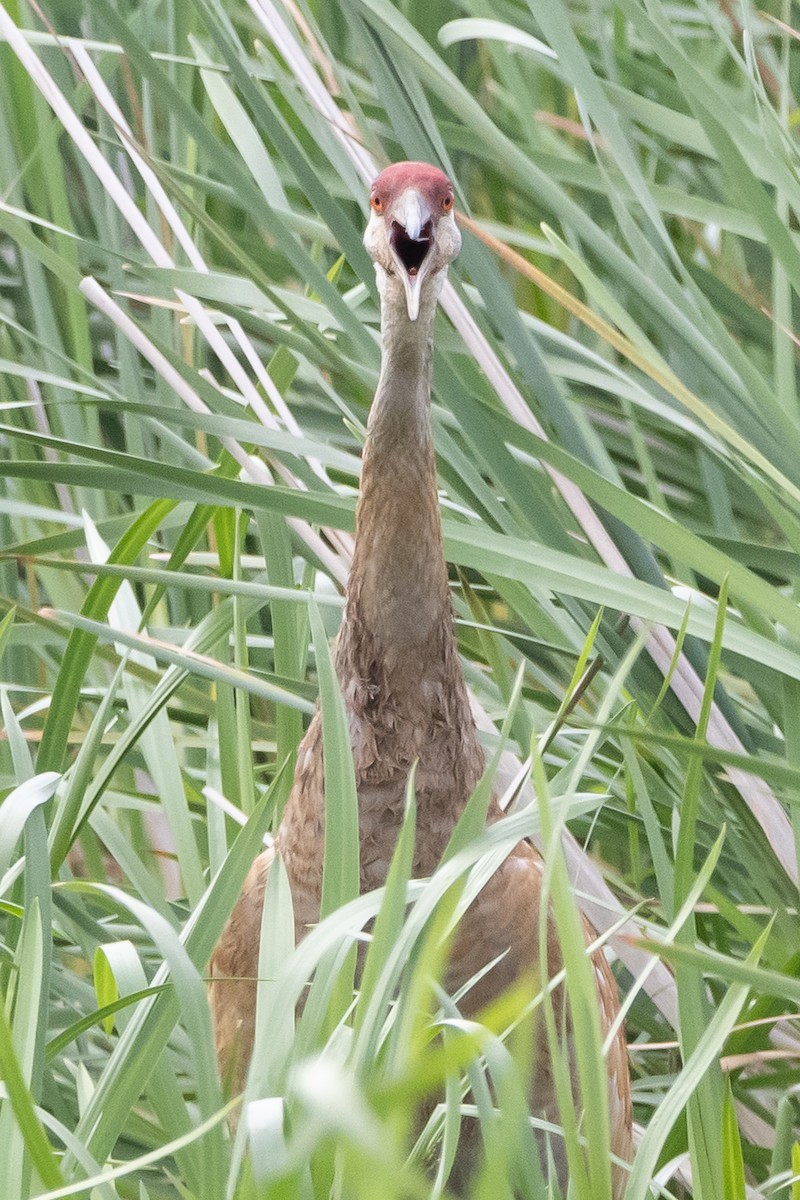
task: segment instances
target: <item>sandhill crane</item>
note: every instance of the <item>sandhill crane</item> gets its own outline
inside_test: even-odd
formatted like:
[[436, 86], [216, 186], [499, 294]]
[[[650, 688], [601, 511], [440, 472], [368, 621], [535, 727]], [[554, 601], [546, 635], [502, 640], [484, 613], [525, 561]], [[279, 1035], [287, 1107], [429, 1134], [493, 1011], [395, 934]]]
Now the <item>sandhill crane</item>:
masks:
[[[417, 826], [414, 875], [423, 878], [435, 870], [455, 825], [485, 766], [459, 660], [442, 538], [430, 412], [434, 315], [448, 266], [460, 249], [461, 236], [455, 220], [453, 188], [441, 170], [425, 163], [402, 162], [382, 170], [372, 186], [365, 244], [374, 261], [381, 302], [382, 362], [363, 459], [355, 545], [342, 624], [335, 647], [335, 665], [348, 717], [358, 791], [362, 892], [384, 884], [402, 820], [408, 773], [416, 762]], [[528, 841], [519, 842], [467, 911], [451, 949], [446, 985], [455, 991], [493, 960], [499, 960], [464, 997], [461, 1010], [470, 1017], [525, 974], [540, 975], [538, 919], [542, 901], [541, 859]], [[265, 883], [274, 850], [257, 858], [212, 959], [212, 1003], [220, 1068], [242, 1090], [253, 1043], [260, 920]], [[319, 918], [323, 859], [324, 798], [321, 720], [317, 711], [300, 746], [294, 782], [277, 841], [290, 880], [298, 940]], [[607, 1076], [613, 1152], [622, 1160], [631, 1158], [630, 1084], [624, 1033], [619, 1031], [607, 1056]], [[530, 1094], [531, 1112], [559, 1120], [544, 1030], [537, 1029]], [[616, 984], [601, 951], [593, 959], [601, 1026], [606, 1033], [619, 1009]], [[552, 974], [562, 966], [553, 916], [548, 933], [548, 970]], [[562, 1185], [567, 1167], [557, 1142], [554, 1155]], [[621, 1195], [625, 1173], [615, 1170], [614, 1195]], [[491, 799], [489, 821], [501, 820], [499, 805]]]

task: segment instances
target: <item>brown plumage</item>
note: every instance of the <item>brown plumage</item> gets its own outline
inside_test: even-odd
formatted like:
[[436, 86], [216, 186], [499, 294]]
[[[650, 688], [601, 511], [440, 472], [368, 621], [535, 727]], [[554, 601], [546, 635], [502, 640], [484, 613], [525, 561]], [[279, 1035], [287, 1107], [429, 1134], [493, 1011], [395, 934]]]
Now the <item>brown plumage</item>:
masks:
[[[433, 318], [448, 265], [460, 248], [451, 184], [439, 169], [423, 163], [399, 163], [381, 172], [373, 186], [365, 243], [374, 260], [382, 304], [383, 366], [369, 421], [357, 511], [355, 548], [341, 629], [335, 647], [335, 665], [348, 716], [358, 789], [362, 892], [384, 884], [402, 819], [407, 773], [416, 761], [417, 828], [414, 873], [419, 878], [434, 871], [457, 820], [483, 771], [484, 762], [459, 661], [442, 541], [430, 415]], [[471, 1017], [524, 974], [539, 975], [538, 917], [541, 906], [541, 861], [531, 845], [520, 841], [462, 919], [452, 950], [446, 984], [453, 991], [505, 951], [505, 955], [469, 992], [460, 1006]], [[237, 1092], [243, 1089], [253, 1044], [259, 936], [264, 886], [274, 850], [257, 858], [211, 962], [211, 998], [220, 1070]], [[277, 842], [291, 885], [298, 940], [320, 917], [324, 813], [321, 721], [317, 712], [299, 748], [294, 782]], [[630, 1086], [624, 1033], [612, 1045], [607, 1064], [613, 1150], [627, 1161], [631, 1152]], [[530, 1094], [532, 1111], [559, 1121], [542, 1022], [538, 1023]], [[602, 952], [594, 958], [601, 1026], [606, 1032], [619, 1009], [615, 982]], [[553, 918], [548, 929], [548, 967], [551, 974], [559, 970], [561, 959]], [[621, 1195], [625, 1174], [616, 1170], [614, 1194]], [[503, 816], [493, 797], [488, 820]], [[467, 1135], [461, 1166], [472, 1156]]]

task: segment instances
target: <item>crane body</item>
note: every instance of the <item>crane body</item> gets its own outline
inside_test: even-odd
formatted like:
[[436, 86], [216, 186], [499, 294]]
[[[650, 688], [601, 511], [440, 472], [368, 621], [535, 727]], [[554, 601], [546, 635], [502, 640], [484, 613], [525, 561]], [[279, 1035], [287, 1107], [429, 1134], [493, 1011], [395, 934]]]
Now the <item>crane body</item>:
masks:
[[[460, 248], [451, 184], [439, 169], [422, 163], [398, 163], [380, 173], [373, 186], [365, 243], [374, 260], [381, 301], [382, 365], [364, 448], [354, 554], [334, 661], [348, 719], [358, 793], [361, 891], [384, 884], [403, 818], [408, 773], [414, 763], [417, 812], [414, 875], [425, 878], [435, 870], [457, 821], [483, 772], [484, 760], [459, 659], [441, 530], [436, 466], [430, 415], [434, 318], [447, 267]], [[462, 918], [450, 955], [446, 986], [453, 992], [497, 960], [463, 998], [460, 1008], [470, 1018], [522, 977], [541, 979], [539, 916], [543, 902], [541, 859], [525, 840], [517, 844]], [[220, 1068], [236, 1090], [243, 1090], [253, 1045], [259, 940], [264, 888], [274, 849], [258, 857], [211, 961], [211, 999]], [[297, 939], [319, 920], [323, 865], [325, 805], [321, 718], [317, 711], [300, 745], [294, 781], [277, 841], [291, 884]], [[631, 1158], [630, 1086], [624, 1033], [619, 1032], [608, 1053], [608, 1094], [614, 1152], [623, 1160]], [[542, 1023], [538, 1021], [530, 1093], [531, 1111], [558, 1123], [558, 1109]], [[593, 956], [602, 1028], [608, 1030], [618, 1010], [616, 985], [602, 951]], [[548, 923], [547, 971], [552, 976], [562, 965], [553, 916]], [[475, 1149], [466, 1135], [458, 1177], [468, 1177]], [[567, 1184], [564, 1155], [555, 1139], [552, 1145], [560, 1181]], [[491, 797], [488, 821], [503, 818], [495, 797]], [[615, 1172], [614, 1196], [621, 1196], [625, 1175]]]

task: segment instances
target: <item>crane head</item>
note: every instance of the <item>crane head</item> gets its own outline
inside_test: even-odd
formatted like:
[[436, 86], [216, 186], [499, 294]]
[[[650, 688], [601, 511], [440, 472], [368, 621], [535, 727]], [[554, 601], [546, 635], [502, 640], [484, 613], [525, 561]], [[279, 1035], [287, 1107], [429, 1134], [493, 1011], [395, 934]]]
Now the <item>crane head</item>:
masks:
[[398, 279], [402, 285], [409, 320], [416, 321], [423, 292], [434, 279], [440, 279], [448, 264], [457, 254], [461, 245], [461, 236], [454, 218], [454, 193], [449, 179], [439, 168], [423, 162], [400, 162], [385, 168], [373, 182], [370, 197], [371, 214], [364, 238], [365, 245], [375, 263], [380, 285], [384, 285], [387, 277]]

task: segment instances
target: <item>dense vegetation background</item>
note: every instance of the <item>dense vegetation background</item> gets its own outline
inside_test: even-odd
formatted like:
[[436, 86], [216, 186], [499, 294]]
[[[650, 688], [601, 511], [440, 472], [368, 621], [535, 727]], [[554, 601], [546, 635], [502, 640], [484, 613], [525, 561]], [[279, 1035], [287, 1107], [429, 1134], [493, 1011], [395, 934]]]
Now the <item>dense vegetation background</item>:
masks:
[[[800, 280], [797, 7], [789, 2], [661, 0], [336, 0], [3, 0], [0, 9], [0, 702], [0, 1140], [4, 1197], [380, 1197], [427, 1195], [445, 1183], [460, 1095], [453, 1073], [477, 1047], [431, 983], [451, 917], [520, 832], [545, 842], [566, 945], [578, 949], [558, 838], [577, 898], [613, 951], [631, 1040], [638, 1145], [627, 1196], [800, 1197], [800, 921], [800, 440], [796, 316]], [[472, 842], [405, 906], [408, 845], [403, 842], [387, 894], [349, 903], [353, 842], [330, 837], [331, 915], [292, 957], [285, 883], [275, 871], [262, 946], [264, 1033], [248, 1122], [229, 1140], [205, 997], [205, 963], [263, 835], [277, 824], [299, 738], [319, 688], [331, 719], [326, 755], [341, 781], [328, 818], [332, 830], [348, 828], [347, 756], [327, 654], [350, 549], [360, 444], [378, 365], [375, 283], [361, 241], [367, 184], [377, 167], [400, 157], [439, 161], [452, 176], [469, 230], [438, 320], [434, 410], [447, 546], [465, 670], [484, 719], [496, 786], [517, 811], [509, 831]], [[501, 1197], [526, 1139], [511, 1033], [531, 997], [517, 995], [491, 1017], [471, 1076], [490, 1151], [475, 1194]], [[602, 1105], [590, 1098], [594, 1118], [570, 1142], [575, 1197], [609, 1197]], [[568, 979], [594, 1097], [602, 1047], [580, 1000], [588, 960], [572, 952]], [[409, 1157], [413, 1103], [450, 1069], [448, 1094]], [[381, 904], [368, 971], [353, 1009], [351, 939]], [[315, 965], [322, 964], [298, 1026], [294, 1003]], [[505, 1121], [494, 1125], [485, 1077], [504, 1102]], [[545, 1183], [527, 1177], [522, 1195], [546, 1196]]]

